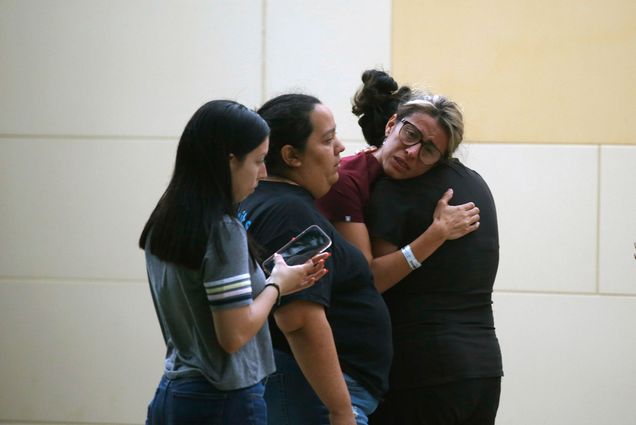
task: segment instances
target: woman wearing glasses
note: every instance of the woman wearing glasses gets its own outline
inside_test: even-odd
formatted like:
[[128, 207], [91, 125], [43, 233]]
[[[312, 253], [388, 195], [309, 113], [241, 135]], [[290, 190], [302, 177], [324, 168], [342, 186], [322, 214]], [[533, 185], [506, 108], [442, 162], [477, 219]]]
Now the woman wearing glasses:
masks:
[[399, 89], [397, 84], [387, 73], [377, 70], [367, 70], [362, 75], [363, 86], [354, 97], [353, 113], [362, 117], [358, 120], [365, 138], [370, 145], [378, 147], [376, 151], [366, 151], [342, 159], [339, 170], [340, 178], [327, 195], [317, 201], [318, 207], [344, 237], [359, 248], [368, 260], [372, 270], [376, 287], [381, 292], [386, 291], [410, 273], [412, 264], [421, 263], [447, 240], [457, 239], [479, 228], [479, 209], [471, 202], [456, 206], [447, 205], [453, 195], [452, 189], [447, 190], [438, 203], [433, 222], [428, 229], [401, 250], [379, 257], [373, 257], [369, 234], [364, 217], [364, 210], [369, 198], [371, 185], [383, 174], [397, 180], [409, 179], [424, 174], [443, 159], [450, 158], [462, 140], [463, 134], [462, 116], [457, 105], [443, 96], [424, 95], [405, 87]]
[[[340, 179], [330, 194], [329, 206], [339, 214], [351, 214], [342, 210], [357, 199], [366, 209], [348, 220], [333, 214], [329, 216], [348, 239], [374, 255], [371, 263], [376, 282], [390, 311], [394, 352], [388, 392], [377, 410], [370, 418], [370, 425], [494, 425], [499, 402], [502, 371], [501, 352], [495, 332], [492, 310], [492, 290], [498, 266], [499, 252], [497, 220], [494, 202], [488, 186], [478, 174], [451, 156], [463, 138], [463, 118], [456, 104], [441, 96], [421, 96], [415, 99], [408, 88], [397, 89], [396, 81], [380, 71], [368, 71], [363, 75], [364, 87], [356, 94], [354, 112], [362, 116], [359, 122], [368, 143], [381, 146], [377, 151], [353, 157], [340, 171]], [[466, 204], [455, 207], [448, 206], [448, 187], [454, 188], [453, 199]], [[350, 165], [355, 161], [368, 164], [352, 171]], [[471, 201], [480, 206], [479, 213]], [[368, 188], [375, 179], [373, 190]]]

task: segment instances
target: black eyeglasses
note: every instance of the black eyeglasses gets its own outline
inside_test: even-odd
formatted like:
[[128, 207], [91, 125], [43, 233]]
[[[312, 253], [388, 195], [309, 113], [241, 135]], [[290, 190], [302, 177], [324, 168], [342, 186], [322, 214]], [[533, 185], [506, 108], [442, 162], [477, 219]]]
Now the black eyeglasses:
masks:
[[413, 146], [421, 143], [421, 147], [419, 153], [419, 158], [422, 163], [426, 165], [432, 165], [438, 162], [442, 158], [442, 154], [431, 140], [424, 140], [421, 132], [417, 128], [417, 127], [405, 119], [401, 119], [402, 126], [399, 131], [399, 140], [406, 146]]

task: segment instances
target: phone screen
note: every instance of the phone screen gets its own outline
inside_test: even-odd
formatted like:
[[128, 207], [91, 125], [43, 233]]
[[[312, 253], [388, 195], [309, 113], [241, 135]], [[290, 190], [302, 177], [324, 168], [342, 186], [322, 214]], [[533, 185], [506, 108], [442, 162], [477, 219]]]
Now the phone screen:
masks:
[[[275, 252], [280, 254], [288, 265], [294, 265], [303, 264], [312, 257], [325, 250], [332, 244], [331, 240], [327, 234], [317, 225], [311, 225], [291, 241]], [[270, 275], [275, 263], [273, 254], [263, 262], [263, 270]]]

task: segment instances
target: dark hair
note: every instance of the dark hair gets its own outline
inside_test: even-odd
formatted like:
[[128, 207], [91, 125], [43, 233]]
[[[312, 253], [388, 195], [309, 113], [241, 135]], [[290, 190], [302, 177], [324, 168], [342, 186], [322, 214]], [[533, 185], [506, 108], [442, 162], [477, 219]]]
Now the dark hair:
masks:
[[314, 129], [309, 116], [317, 104], [321, 104], [320, 100], [313, 96], [302, 94], [284, 94], [267, 101], [257, 112], [267, 123], [271, 129], [269, 151], [266, 158], [268, 172], [273, 175], [284, 176], [287, 167], [281, 156], [281, 150], [283, 146], [290, 145], [300, 152], [304, 152], [307, 141]]
[[262, 143], [269, 133], [269, 128], [261, 117], [237, 102], [225, 100], [215, 100], [205, 104], [196, 111], [186, 126], [178, 144], [174, 172], [170, 182], [143, 229], [139, 242], [140, 248], [145, 249], [148, 237], [152, 234], [149, 244], [150, 252], [162, 260], [197, 270], [201, 265], [209, 238], [220, 248], [219, 233], [223, 215], [234, 215], [235, 211], [232, 188], [232, 180], [229, 162], [230, 153], [240, 160]]
[[362, 130], [365, 139], [369, 145], [380, 147], [385, 139], [385, 127], [391, 116], [396, 113], [399, 105], [409, 100], [413, 94], [413, 90], [409, 86], [398, 87], [398, 83], [388, 74], [384, 71], [372, 69], [364, 71], [362, 78], [363, 85], [357, 91], [352, 100], [352, 113], [359, 117], [358, 123]]

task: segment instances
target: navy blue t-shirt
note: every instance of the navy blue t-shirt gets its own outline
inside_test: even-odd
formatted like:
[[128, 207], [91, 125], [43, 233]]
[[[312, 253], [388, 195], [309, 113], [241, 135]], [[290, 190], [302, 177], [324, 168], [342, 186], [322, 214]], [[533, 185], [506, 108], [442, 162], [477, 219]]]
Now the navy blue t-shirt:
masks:
[[441, 164], [421, 176], [407, 180], [380, 179], [374, 187], [366, 215], [371, 237], [385, 240], [399, 247], [409, 244], [430, 226], [438, 200], [449, 187], [455, 191], [450, 204], [457, 205], [472, 201], [480, 208], [480, 228], [464, 237], [446, 242], [403, 280], [383, 294], [391, 313], [395, 353], [390, 384], [392, 389], [411, 388], [473, 378], [498, 377], [503, 375], [500, 347], [495, 332], [492, 310], [492, 292], [499, 261], [498, 227], [494, 200], [487, 185], [480, 175], [455, 159], [446, 164]]
[[[324, 306], [327, 318], [331, 326], [340, 363], [343, 371], [351, 376], [376, 397], [380, 398], [388, 389], [388, 378], [392, 356], [391, 329], [390, 318], [386, 305], [374, 285], [372, 274], [365, 258], [359, 250], [341, 237], [329, 221], [324, 218], [314, 205], [314, 200], [310, 193], [301, 187], [284, 183], [264, 181], [260, 182], [255, 192], [240, 205], [239, 218], [255, 242], [265, 249], [261, 258], [266, 258], [310, 225], [317, 224], [332, 238], [332, 245], [328, 250], [332, 254], [325, 264], [330, 272], [312, 287], [285, 297], [281, 300], [282, 305], [298, 300], [311, 301]], [[291, 353], [288, 343], [274, 321], [270, 319], [270, 327], [274, 348]]]

